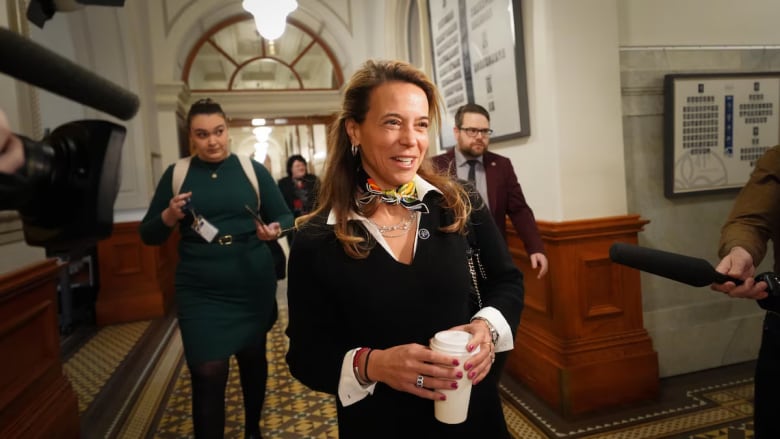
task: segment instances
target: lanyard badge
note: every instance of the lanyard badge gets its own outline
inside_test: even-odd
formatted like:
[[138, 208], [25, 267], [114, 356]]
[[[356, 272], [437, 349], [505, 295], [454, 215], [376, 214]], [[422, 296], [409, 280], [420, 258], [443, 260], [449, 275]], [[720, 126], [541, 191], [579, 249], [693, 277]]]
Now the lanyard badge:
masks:
[[197, 213], [192, 204], [191, 198], [189, 198], [181, 210], [186, 213], [190, 213], [193, 217], [193, 221], [190, 227], [207, 242], [212, 242], [218, 233], [218, 229], [204, 218], [203, 216]]

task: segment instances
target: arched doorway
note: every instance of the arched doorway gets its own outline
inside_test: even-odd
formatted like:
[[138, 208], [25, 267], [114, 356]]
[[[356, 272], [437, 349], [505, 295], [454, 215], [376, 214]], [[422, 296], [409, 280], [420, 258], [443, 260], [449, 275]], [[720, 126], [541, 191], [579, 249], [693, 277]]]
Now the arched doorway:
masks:
[[223, 105], [230, 120], [232, 145], [242, 145], [238, 152], [252, 153], [246, 145], [252, 143], [255, 127], [265, 127], [262, 138], [257, 139], [255, 150], [275, 177], [282, 176], [284, 162], [289, 155], [302, 154], [310, 164], [315, 173], [324, 159], [326, 144], [326, 126], [333, 118], [331, 111], [296, 109], [281, 113], [271, 114], [262, 106], [272, 100], [290, 102], [296, 95], [326, 93], [335, 96], [343, 84], [343, 74], [332, 52], [325, 42], [303, 24], [289, 17], [285, 33], [278, 40], [268, 41], [257, 33], [252, 17], [245, 13], [226, 19], [207, 30], [192, 47], [186, 59], [181, 78], [190, 90], [192, 101], [208, 96], [222, 103], [227, 101], [229, 105]]

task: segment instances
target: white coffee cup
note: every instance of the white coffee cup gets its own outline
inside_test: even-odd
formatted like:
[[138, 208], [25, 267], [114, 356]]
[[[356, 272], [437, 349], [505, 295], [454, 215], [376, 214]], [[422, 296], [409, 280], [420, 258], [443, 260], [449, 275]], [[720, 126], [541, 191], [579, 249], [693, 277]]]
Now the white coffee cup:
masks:
[[[441, 422], [449, 424], [456, 424], [464, 422], [467, 418], [472, 382], [467, 376], [468, 372], [464, 370], [462, 378], [457, 381], [458, 385], [457, 389], [438, 389], [447, 396], [445, 401], [435, 400], [434, 404], [435, 418]], [[468, 358], [479, 351], [479, 345], [471, 353], [465, 349], [473, 334], [463, 331], [446, 330], [436, 333], [431, 341], [430, 346], [432, 350], [457, 358], [461, 364], [457, 367], [462, 368]]]

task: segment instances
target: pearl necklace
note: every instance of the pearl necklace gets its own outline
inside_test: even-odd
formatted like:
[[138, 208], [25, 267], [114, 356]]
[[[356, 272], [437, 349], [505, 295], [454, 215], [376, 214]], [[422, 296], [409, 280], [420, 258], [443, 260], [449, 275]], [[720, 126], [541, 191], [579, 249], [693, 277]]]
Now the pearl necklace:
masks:
[[[403, 236], [407, 233], [411, 226], [412, 220], [415, 218], [416, 212], [410, 210], [409, 216], [405, 218], [398, 223], [393, 225], [386, 226], [380, 225], [375, 222], [369, 218], [367, 218], [369, 222], [375, 226], [383, 237], [390, 238]], [[391, 234], [394, 232], [398, 232], [400, 233]]]

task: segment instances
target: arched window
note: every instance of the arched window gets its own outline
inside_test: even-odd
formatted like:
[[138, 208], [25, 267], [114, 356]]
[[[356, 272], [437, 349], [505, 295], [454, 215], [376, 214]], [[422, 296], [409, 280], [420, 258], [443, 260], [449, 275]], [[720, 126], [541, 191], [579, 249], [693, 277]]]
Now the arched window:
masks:
[[247, 15], [233, 17], [218, 24], [205, 33], [196, 44], [188, 56], [182, 77], [191, 91], [296, 90], [338, 90], [343, 83], [343, 75], [332, 53], [319, 37], [295, 19], [288, 18], [286, 31], [279, 39], [272, 41], [262, 38], [256, 31], [252, 17]]

